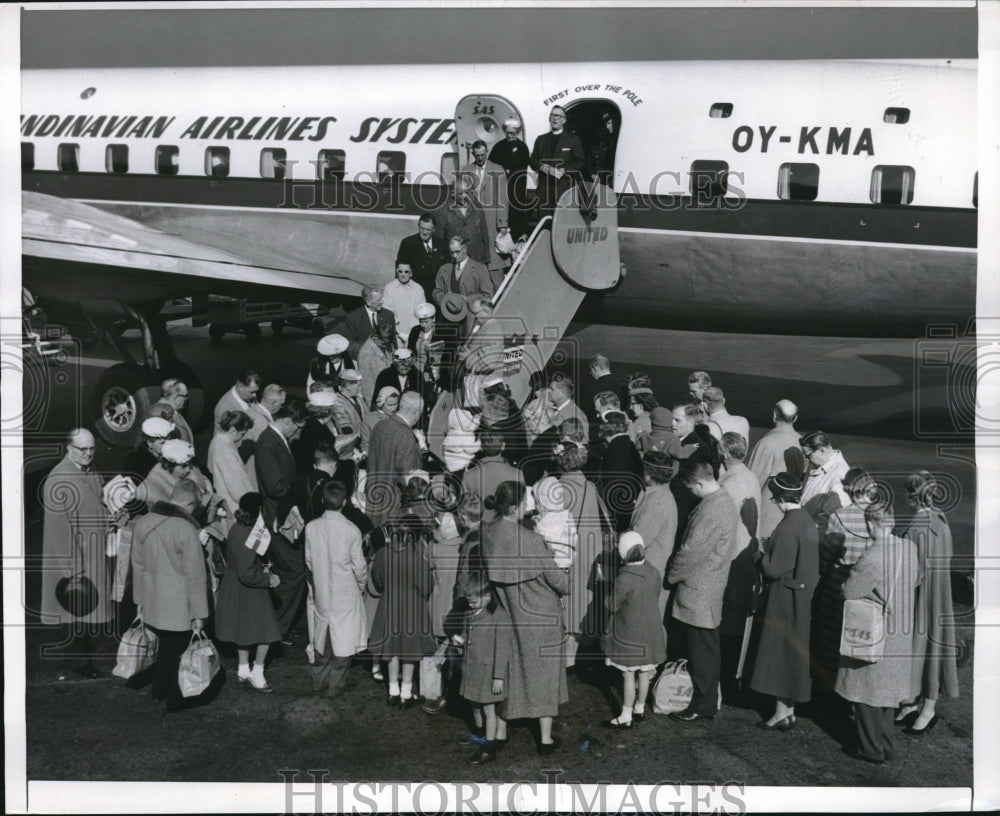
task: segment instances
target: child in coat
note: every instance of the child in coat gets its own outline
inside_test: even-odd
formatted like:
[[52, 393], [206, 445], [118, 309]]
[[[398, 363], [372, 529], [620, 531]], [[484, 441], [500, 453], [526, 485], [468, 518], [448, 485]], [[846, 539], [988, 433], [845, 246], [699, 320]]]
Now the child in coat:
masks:
[[610, 599], [611, 618], [608, 633], [604, 636], [603, 645], [607, 665], [619, 669], [623, 674], [623, 709], [617, 717], [601, 724], [610, 729], [630, 729], [634, 721], [643, 721], [650, 682], [656, 667], [666, 659], [664, 630], [659, 611], [659, 597], [661, 578], [658, 571], [645, 560], [644, 542], [639, 532], [629, 531], [621, 535], [618, 546], [619, 555], [624, 563], [618, 573]]
[[578, 535], [575, 523], [565, 506], [566, 496], [566, 488], [557, 478], [549, 476], [542, 479], [534, 486], [535, 502], [538, 512], [535, 522], [535, 531], [544, 538], [557, 566], [564, 568], [572, 565], [578, 545]]
[[492, 586], [482, 573], [475, 572], [467, 586], [469, 610], [466, 617], [463, 670], [460, 694], [473, 705], [474, 717], [478, 726], [485, 721], [485, 738], [470, 759], [471, 764], [477, 765], [494, 761], [498, 750], [507, 740], [507, 723], [497, 713], [497, 704], [506, 698], [505, 688], [512, 641], [511, 620], [494, 595]]

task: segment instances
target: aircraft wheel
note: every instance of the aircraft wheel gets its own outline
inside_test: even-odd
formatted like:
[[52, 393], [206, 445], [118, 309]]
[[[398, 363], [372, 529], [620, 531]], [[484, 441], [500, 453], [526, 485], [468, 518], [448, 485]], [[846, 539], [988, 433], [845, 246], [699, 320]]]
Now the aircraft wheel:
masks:
[[226, 334], [225, 328], [217, 324], [211, 324], [209, 327], [209, 335], [213, 341], [220, 342]]
[[149, 407], [160, 397], [159, 380], [145, 367], [132, 364], [122, 363], [110, 367], [100, 376], [93, 393], [93, 402], [96, 432], [105, 442], [116, 447], [134, 447], [141, 435], [141, 423], [148, 415]]

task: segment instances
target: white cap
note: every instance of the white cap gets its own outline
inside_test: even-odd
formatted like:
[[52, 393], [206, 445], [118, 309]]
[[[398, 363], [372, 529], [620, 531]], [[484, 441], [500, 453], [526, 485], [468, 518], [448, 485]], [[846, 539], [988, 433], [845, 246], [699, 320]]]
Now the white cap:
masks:
[[509, 128], [514, 129], [520, 129], [521, 125], [520, 121], [517, 117], [513, 116], [509, 116], [503, 121], [502, 127], [505, 131]]
[[318, 341], [317, 348], [317, 352], [322, 355], [327, 356], [341, 354], [347, 350], [350, 342], [340, 334], [331, 334], [325, 336]]
[[342, 368], [340, 372], [339, 377], [340, 381], [361, 381], [362, 377], [361, 373], [355, 369]]
[[618, 544], [618, 551], [623, 560], [629, 551], [636, 545], [645, 547], [645, 543], [640, 533], [633, 531], [627, 531], [620, 536]]
[[175, 426], [172, 422], [160, 417], [150, 417], [143, 422], [141, 428], [142, 432], [145, 436], [158, 439], [167, 437], [175, 430]]
[[436, 310], [433, 304], [425, 302], [415, 307], [414, 311], [414, 315], [419, 319], [434, 317], [436, 313]]
[[308, 404], [317, 407], [329, 407], [335, 404], [336, 401], [335, 392], [331, 390], [321, 390], [313, 392], [308, 395]]
[[167, 461], [174, 464], [185, 464], [189, 462], [194, 458], [195, 454], [194, 448], [187, 442], [183, 440], [175, 439], [165, 441], [162, 448], [161, 453], [162, 458]]
[[394, 351], [392, 355], [394, 359], [400, 360], [404, 360], [412, 358], [412, 351], [408, 348], [399, 348]]

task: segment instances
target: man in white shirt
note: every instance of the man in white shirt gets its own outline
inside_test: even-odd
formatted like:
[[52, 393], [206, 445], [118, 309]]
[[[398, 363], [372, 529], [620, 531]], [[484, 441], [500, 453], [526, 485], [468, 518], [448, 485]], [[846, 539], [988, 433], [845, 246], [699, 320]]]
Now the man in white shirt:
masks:
[[836, 510], [851, 503], [843, 487], [842, 481], [850, 467], [841, 452], [834, 449], [826, 434], [821, 431], [815, 431], [803, 437], [800, 442], [802, 451], [812, 469], [807, 472], [800, 505], [815, 519], [821, 537], [825, 532], [830, 514]]
[[416, 307], [426, 302], [425, 294], [423, 288], [413, 280], [413, 274], [411, 264], [407, 261], [398, 258], [395, 267], [395, 278], [386, 285], [383, 291], [382, 302], [383, 306], [393, 312], [396, 317], [397, 338], [407, 339], [413, 326], [417, 325], [417, 318], [415, 314]]
[[723, 434], [727, 432], [733, 432], [742, 436], [745, 442], [749, 444], [749, 423], [746, 418], [730, 414], [725, 407], [725, 395], [721, 388], [713, 386], [706, 388], [702, 393], [702, 399], [708, 411], [708, 424], [711, 434], [717, 439], [721, 439]]

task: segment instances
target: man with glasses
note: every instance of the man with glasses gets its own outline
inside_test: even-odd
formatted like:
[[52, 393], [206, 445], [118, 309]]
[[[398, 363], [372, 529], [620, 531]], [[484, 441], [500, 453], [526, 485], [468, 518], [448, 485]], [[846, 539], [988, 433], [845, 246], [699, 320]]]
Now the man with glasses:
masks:
[[549, 115], [550, 132], [539, 136], [535, 141], [530, 158], [530, 165], [538, 174], [537, 186], [541, 217], [552, 214], [560, 196], [574, 184], [585, 164], [585, 152], [580, 138], [576, 134], [566, 130], [566, 111], [560, 106], [554, 106]]
[[395, 262], [395, 278], [384, 286], [382, 300], [383, 306], [392, 312], [396, 318], [396, 333], [399, 338], [406, 339], [417, 322], [414, 310], [426, 301], [424, 289], [413, 279], [413, 270], [409, 261], [399, 258]]
[[850, 467], [839, 450], [835, 450], [825, 433], [821, 431], [814, 431], [800, 439], [802, 452], [811, 468], [806, 475], [802, 497], [801, 506], [812, 516], [818, 527], [820, 536], [825, 533], [830, 514], [840, 508], [850, 504], [850, 499], [844, 490], [842, 482]]
[[433, 295], [434, 302], [440, 307], [442, 301], [448, 293], [462, 295], [467, 305], [478, 296], [491, 300], [494, 293], [494, 288], [488, 272], [485, 266], [469, 257], [466, 241], [461, 235], [454, 235], [449, 242], [449, 251], [452, 261], [438, 269]]
[[182, 380], [174, 378], [168, 378], [161, 383], [161, 397], [159, 402], [170, 405], [174, 412], [172, 419], [180, 438], [192, 445], [194, 444], [194, 433], [182, 413], [189, 397], [189, 391], [187, 386]]
[[788, 472], [801, 477], [805, 473], [806, 463], [799, 442], [799, 435], [794, 426], [798, 416], [797, 406], [789, 400], [783, 398], [774, 405], [772, 412], [773, 428], [762, 437], [746, 459], [746, 465], [756, 476], [762, 492], [760, 510], [759, 538], [762, 547], [784, 514], [770, 501], [771, 495], [766, 480], [782, 472]]
[[517, 241], [528, 234], [528, 214], [531, 210], [531, 203], [528, 198], [526, 184], [530, 152], [528, 146], [520, 139], [521, 123], [516, 117], [510, 116], [503, 123], [505, 139], [494, 144], [488, 160], [504, 169], [507, 178], [508, 224], [512, 238]]
[[42, 499], [44, 512], [41, 617], [42, 624], [59, 624], [66, 627], [61, 641], [75, 673], [89, 679], [101, 676], [92, 660], [95, 653], [94, 638], [116, 618], [110, 595], [111, 577], [105, 552], [108, 533], [112, 530], [112, 518], [103, 501], [103, 478], [92, 469], [96, 446], [94, 436], [86, 429], [78, 428], [68, 432], [64, 457], [52, 470], [44, 482]]

